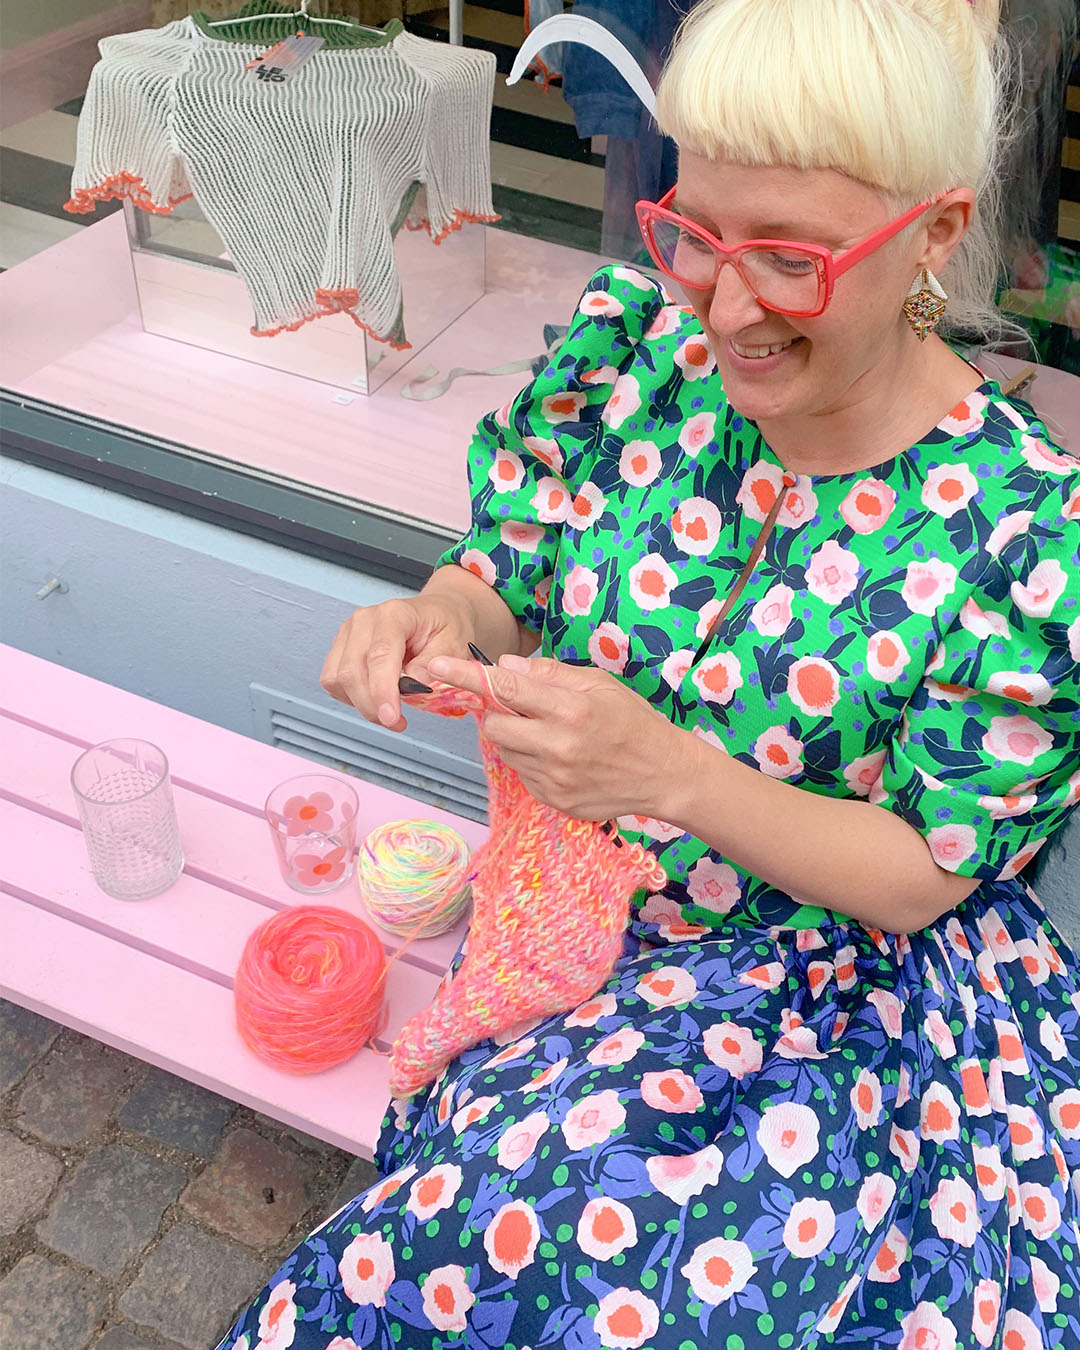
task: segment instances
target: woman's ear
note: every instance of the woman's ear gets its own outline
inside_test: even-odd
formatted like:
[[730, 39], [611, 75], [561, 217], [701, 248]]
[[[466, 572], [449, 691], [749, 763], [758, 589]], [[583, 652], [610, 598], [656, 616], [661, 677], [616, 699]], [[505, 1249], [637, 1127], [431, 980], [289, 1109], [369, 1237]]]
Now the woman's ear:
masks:
[[971, 225], [975, 208], [975, 193], [969, 188], [959, 188], [951, 191], [930, 209], [925, 226], [925, 241], [918, 267], [937, 272], [944, 267]]

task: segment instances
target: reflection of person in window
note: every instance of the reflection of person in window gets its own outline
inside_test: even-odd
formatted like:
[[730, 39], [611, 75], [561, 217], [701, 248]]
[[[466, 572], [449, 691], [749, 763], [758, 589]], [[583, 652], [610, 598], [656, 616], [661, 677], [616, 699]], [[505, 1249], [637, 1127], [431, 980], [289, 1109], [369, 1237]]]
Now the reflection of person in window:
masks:
[[[589, 282], [565, 347], [509, 407], [484, 419], [468, 454], [474, 522], [419, 596], [356, 612], [341, 629], [322, 675], [327, 690], [393, 729], [403, 726], [395, 685], [402, 669], [482, 690], [466, 641], [503, 657], [493, 688], [522, 717], [490, 712], [484, 728], [535, 795], [573, 815], [619, 822], [658, 853], [671, 879], [664, 893], [640, 897], [615, 977], [585, 1005], [462, 1055], [428, 1094], [394, 1105], [378, 1148], [385, 1180], [311, 1235], [239, 1320], [225, 1345], [372, 1346], [777, 1347], [872, 1341], [895, 1347], [1058, 1349], [1078, 1343], [1080, 1123], [1080, 966], [1017, 875], [1080, 798], [1080, 472], [1034, 418], [928, 330], [946, 290], [945, 325], [992, 324], [995, 108], [992, 0], [712, 0], [694, 9], [659, 89], [659, 121], [682, 151], [675, 200], [643, 215], [658, 262], [690, 283], [683, 296], [626, 267], [605, 268]], [[844, 253], [868, 239], [875, 245], [844, 271]], [[922, 207], [892, 238], [885, 226]]]

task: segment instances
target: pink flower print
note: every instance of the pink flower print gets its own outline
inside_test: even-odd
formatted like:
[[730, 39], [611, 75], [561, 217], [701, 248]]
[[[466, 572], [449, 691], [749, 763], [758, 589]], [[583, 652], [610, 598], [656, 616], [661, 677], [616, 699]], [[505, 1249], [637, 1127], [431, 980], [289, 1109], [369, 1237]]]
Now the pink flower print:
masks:
[[920, 1130], [923, 1138], [936, 1143], [942, 1143], [959, 1138], [960, 1122], [959, 1104], [946, 1084], [934, 1082], [921, 1098]]
[[464, 552], [459, 561], [460, 566], [477, 576], [481, 581], [490, 586], [494, 585], [496, 578], [496, 570], [493, 562], [488, 554], [478, 549], [469, 549]]
[[681, 322], [681, 312], [678, 306], [672, 305], [665, 305], [659, 311], [643, 335], [646, 340], [655, 340], [669, 335], [677, 329]]
[[601, 1298], [593, 1323], [594, 1330], [605, 1350], [636, 1350], [654, 1337], [659, 1325], [660, 1312], [657, 1303], [639, 1291], [619, 1286]]
[[581, 565], [574, 565], [564, 583], [562, 595], [562, 608], [565, 615], [577, 617], [588, 616], [597, 597], [599, 584], [598, 573]]
[[904, 1005], [899, 997], [890, 991], [882, 989], [874, 989], [867, 996], [867, 1001], [875, 1007], [880, 1017], [883, 1028], [890, 1039], [898, 1039], [902, 1036], [903, 1022], [902, 1015]]
[[911, 1130], [904, 1129], [894, 1124], [890, 1133], [889, 1144], [890, 1151], [896, 1156], [905, 1172], [911, 1173], [918, 1164], [919, 1150], [919, 1142], [916, 1133]]
[[849, 1095], [858, 1128], [862, 1130], [876, 1126], [880, 1121], [882, 1105], [882, 1093], [880, 1080], [872, 1070], [862, 1067]]
[[1071, 494], [1062, 511], [1063, 518], [1072, 521], [1080, 521], [1080, 487], [1077, 487]]
[[561, 1126], [568, 1147], [573, 1151], [582, 1150], [604, 1142], [625, 1123], [626, 1111], [615, 1091], [610, 1089], [587, 1097], [569, 1110]]
[[594, 483], [586, 482], [581, 487], [569, 506], [566, 517], [566, 524], [573, 529], [585, 530], [591, 527], [605, 512], [608, 499]]
[[988, 396], [974, 391], [955, 406], [939, 425], [941, 429], [951, 436], [960, 436], [969, 434], [980, 430], [985, 420], [985, 411], [989, 402]]
[[288, 1350], [294, 1341], [297, 1309], [294, 1300], [296, 1286], [292, 1281], [285, 1280], [278, 1283], [271, 1291], [259, 1317], [259, 1347], [263, 1350]]
[[533, 1207], [524, 1201], [515, 1200], [502, 1207], [487, 1226], [483, 1240], [489, 1263], [499, 1273], [515, 1279], [525, 1267], [533, 1262], [535, 1249], [540, 1237], [540, 1230]]
[[817, 499], [808, 477], [799, 475], [794, 486], [787, 490], [784, 503], [777, 516], [777, 523], [781, 526], [787, 528], [797, 527], [813, 519], [817, 513]]
[[678, 437], [678, 444], [690, 458], [696, 459], [701, 450], [709, 444], [714, 438], [716, 417], [714, 413], [701, 412], [690, 417], [683, 424]]
[[1039, 1183], [1025, 1182], [1019, 1185], [1020, 1216], [1025, 1227], [1037, 1240], [1042, 1241], [1054, 1236], [1061, 1226], [1061, 1216], [1060, 1205], [1050, 1188]]
[[606, 365], [596, 369], [582, 372], [580, 378], [582, 382], [591, 386], [612, 385], [616, 382], [619, 373], [617, 367]]
[[387, 1290], [396, 1277], [392, 1247], [380, 1234], [362, 1233], [354, 1238], [343, 1251], [339, 1264], [339, 1270], [345, 1295], [356, 1305], [383, 1307]]
[[963, 824], [951, 824], [932, 828], [927, 832], [926, 841], [934, 861], [945, 870], [954, 872], [978, 851], [978, 839], [973, 827]]
[[521, 1059], [536, 1047], [536, 1036], [526, 1036], [519, 1040], [513, 1041], [503, 1049], [498, 1051], [484, 1062], [484, 1069], [493, 1069], [500, 1064], [509, 1064], [512, 1060]]
[[650, 1072], [643, 1075], [641, 1083], [642, 1100], [650, 1108], [668, 1113], [695, 1113], [703, 1103], [703, 1096], [694, 1079], [681, 1070], [670, 1069], [658, 1072]]
[[1012, 1160], [1015, 1164], [1045, 1156], [1044, 1136], [1042, 1126], [1036, 1113], [1031, 1107], [1010, 1103], [1007, 1109]]
[[523, 446], [552, 471], [555, 475], [561, 475], [563, 471], [564, 461], [563, 455], [556, 439], [527, 436], [522, 438]]
[[660, 553], [647, 554], [630, 568], [628, 574], [628, 584], [631, 597], [645, 613], [669, 607], [670, 593], [678, 583], [678, 576]]
[[637, 815], [627, 815], [616, 818], [621, 828], [627, 831], [640, 833], [657, 842], [668, 842], [681, 837], [684, 832], [681, 827], [649, 817]]
[[455, 1136], [459, 1136], [469, 1127], [483, 1121], [500, 1100], [497, 1096], [488, 1096], [473, 1099], [467, 1103], [460, 1106], [453, 1116], [452, 1121], [452, 1126]]
[[1029, 573], [1027, 582], [1014, 581], [1010, 587], [1010, 596], [1019, 609], [1028, 616], [1046, 618], [1052, 613], [1054, 606], [1064, 590], [1067, 579], [1061, 564], [1055, 559], [1045, 559], [1034, 566]]
[[886, 1234], [872, 1264], [867, 1277], [870, 1281], [882, 1283], [896, 1283], [900, 1278], [900, 1269], [909, 1254], [909, 1245], [906, 1238], [894, 1223]]
[[[1040, 1311], [1048, 1313], [1056, 1312], [1061, 1280], [1040, 1257], [1034, 1256], [1030, 1260], [1033, 1288]], [[1031, 1341], [1033, 1347], [1038, 1350], [1038, 1339]]]
[[997, 557], [1008, 542], [1013, 538], [1021, 534], [1027, 533], [1034, 513], [1029, 511], [1018, 511], [1004, 515], [988, 537], [984, 545], [985, 551], [992, 557]]
[[772, 991], [777, 990], [785, 978], [785, 968], [779, 961], [759, 965], [740, 973], [739, 978], [740, 983], [750, 985], [760, 989]]
[[988, 1348], [995, 1344], [1000, 1313], [1001, 1293], [1000, 1285], [991, 1279], [982, 1279], [976, 1286], [973, 1303], [972, 1333], [979, 1345]]
[[1046, 1343], [1042, 1333], [1037, 1327], [1030, 1316], [1014, 1308], [1008, 1308], [1005, 1313], [1002, 1345], [1009, 1350], [1042, 1350]]
[[543, 523], [562, 523], [567, 518], [571, 504], [571, 498], [568, 490], [560, 480], [551, 476], [545, 476], [538, 481], [536, 491], [531, 499], [530, 504], [536, 512], [538, 520]]
[[702, 1193], [707, 1185], [715, 1185], [719, 1177], [724, 1157], [714, 1144], [691, 1154], [665, 1155], [650, 1156], [646, 1161], [646, 1169], [652, 1186], [680, 1206], [694, 1196]]
[[535, 555], [545, 535], [544, 527], [513, 521], [504, 521], [500, 526], [500, 541], [509, 548], [527, 555]]
[[514, 452], [500, 447], [496, 452], [488, 477], [496, 493], [515, 491], [520, 487], [524, 477], [524, 465], [520, 457]]
[[683, 648], [671, 653], [664, 661], [660, 671], [661, 677], [671, 689], [676, 690], [680, 687], [693, 659], [694, 649], [690, 648]]
[[1080, 1089], [1065, 1089], [1051, 1098], [1049, 1109], [1051, 1120], [1061, 1137], [1070, 1140], [1080, 1140]]
[[955, 1041], [949, 1026], [938, 1009], [932, 1009], [924, 1020], [924, 1031], [940, 1056], [947, 1059], [956, 1056], [956, 1048]]
[[1068, 1050], [1060, 1024], [1048, 1013], [1039, 1023], [1039, 1034], [1040, 1042], [1051, 1059], [1056, 1062], [1068, 1056]]
[[816, 1157], [819, 1149], [819, 1119], [811, 1108], [801, 1104], [788, 1102], [765, 1107], [761, 1114], [757, 1131], [757, 1139], [770, 1166], [783, 1177], [788, 1178]]
[[674, 355], [675, 364], [679, 367], [685, 380], [693, 381], [712, 374], [716, 367], [714, 359], [707, 343], [703, 337], [694, 335], [684, 341]]
[[868, 797], [874, 785], [880, 781], [887, 755], [887, 750], [881, 750], [857, 758], [844, 767], [843, 771], [846, 784], [850, 791], [861, 797]]
[[959, 463], [952, 465], [939, 465], [929, 471], [921, 491], [921, 502], [930, 511], [946, 519], [964, 509], [979, 490], [978, 483], [968, 464]]
[[1027, 865], [1046, 842], [1046, 836], [1044, 838], [1032, 841], [1021, 851], [1008, 860], [998, 873], [995, 879], [1000, 880], [1009, 880], [1015, 878]]
[[897, 633], [883, 630], [872, 634], [868, 641], [867, 650], [867, 667], [873, 678], [884, 683], [890, 683], [900, 677], [910, 661], [910, 656], [904, 643]]
[[945, 933], [947, 939], [955, 952], [966, 960], [972, 960], [972, 952], [968, 938], [958, 918], [954, 916], [947, 921]]
[[992, 635], [1008, 640], [1012, 634], [1006, 617], [995, 611], [985, 611], [970, 597], [962, 606], [959, 617], [961, 625], [964, 629], [979, 640], [983, 640]]
[[604, 622], [597, 626], [588, 639], [587, 649], [593, 664], [600, 668], [617, 674], [621, 673], [628, 658], [629, 646], [628, 636], [614, 623]]
[[897, 1189], [895, 1180], [886, 1173], [876, 1172], [865, 1177], [855, 1204], [867, 1233], [872, 1233], [892, 1205]]
[[989, 947], [998, 961], [1007, 962], [1018, 959], [1018, 954], [1011, 936], [995, 907], [987, 906], [979, 922], [980, 928]]
[[783, 1230], [782, 1239], [786, 1248], [793, 1256], [804, 1259], [817, 1256], [826, 1249], [834, 1236], [836, 1223], [835, 1212], [827, 1200], [809, 1197], [797, 1201], [792, 1205]]
[[655, 288], [652, 282], [644, 276], [642, 272], [634, 268], [616, 265], [611, 268], [612, 276], [616, 279], [622, 281], [638, 290], [651, 295], [655, 294]]
[[632, 485], [640, 487], [647, 486], [656, 480], [661, 468], [661, 458], [658, 448], [651, 441], [639, 440], [626, 443], [620, 455], [619, 464], [619, 473], [621, 478]]
[[813, 554], [806, 571], [807, 587], [812, 594], [829, 604], [835, 606], [848, 597], [857, 585], [859, 564], [855, 554], [844, 548], [834, 540], [828, 539]]
[[785, 633], [792, 620], [792, 602], [794, 598], [794, 591], [785, 584], [779, 583], [774, 585], [756, 602], [751, 611], [751, 621], [759, 634], [769, 637], [779, 637]]
[[409, 1196], [405, 1208], [422, 1222], [426, 1222], [443, 1210], [453, 1205], [462, 1181], [462, 1171], [457, 1165], [449, 1164], [434, 1167], [414, 1180], [410, 1188]]
[[[327, 1345], [326, 1350], [364, 1350], [359, 1346], [350, 1338], [345, 1338], [337, 1336]], [[246, 1341], [243, 1343], [239, 1343], [234, 1350], [247, 1350]]]
[[692, 556], [707, 556], [713, 552], [717, 543], [722, 523], [719, 508], [706, 498], [692, 497], [682, 502], [672, 517], [671, 528], [673, 540], [682, 551]]
[[639, 385], [637, 380], [633, 375], [625, 374], [619, 377], [605, 406], [601, 415], [601, 420], [613, 429], [617, 429], [641, 407], [641, 398]]
[[931, 1221], [942, 1239], [968, 1248], [972, 1246], [981, 1227], [977, 1211], [977, 1199], [975, 1193], [967, 1182], [961, 1178], [941, 1180], [930, 1202]]
[[629, 1026], [608, 1035], [589, 1050], [586, 1057], [591, 1064], [602, 1066], [621, 1066], [634, 1059], [646, 1040], [643, 1033]]
[[760, 1069], [763, 1061], [763, 1050], [761, 1044], [757, 1041], [751, 1028], [732, 1022], [720, 1022], [706, 1028], [703, 1034], [703, 1047], [706, 1055], [712, 1063], [726, 1070], [735, 1080], [740, 1080], [749, 1074], [754, 1074]]
[[414, 1165], [410, 1165], [393, 1174], [382, 1182], [368, 1190], [361, 1204], [362, 1212], [369, 1213], [380, 1204], [398, 1191], [419, 1169]]
[[687, 880], [688, 893], [694, 904], [718, 915], [728, 914], [741, 897], [741, 886], [735, 869], [728, 864], [718, 862], [706, 855], [697, 862], [690, 871]]
[[811, 1027], [799, 1025], [792, 1028], [779, 1038], [773, 1048], [773, 1053], [787, 1060], [824, 1059], [828, 1055], [821, 1049], [816, 1032]]
[[920, 1302], [913, 1311], [901, 1320], [902, 1337], [897, 1350], [956, 1350], [957, 1334], [955, 1325], [934, 1303]]
[[824, 1334], [830, 1334], [836, 1330], [856, 1287], [863, 1280], [862, 1271], [857, 1271], [844, 1284], [833, 1301], [817, 1324], [816, 1330]]
[[1038, 757], [1050, 750], [1053, 745], [1053, 737], [1037, 722], [1023, 715], [993, 717], [982, 739], [982, 747], [998, 761], [1031, 766]]
[[1033, 940], [1025, 939], [1016, 942], [1016, 948], [1020, 956], [1025, 973], [1033, 985], [1037, 986], [1045, 983], [1051, 973], [1049, 963], [1044, 954]]
[[588, 291], [580, 300], [577, 312], [588, 315], [602, 315], [614, 317], [623, 314], [624, 306], [618, 299], [607, 292], [597, 291]]
[[635, 992], [653, 1007], [658, 1008], [673, 1006], [693, 1000], [698, 995], [698, 985], [692, 974], [678, 966], [672, 965], [650, 970], [638, 980]]
[[896, 501], [896, 492], [887, 484], [872, 477], [860, 481], [849, 491], [840, 506], [839, 511], [843, 520], [856, 534], [867, 535], [881, 528], [888, 520]]
[[804, 768], [802, 759], [803, 742], [792, 737], [783, 726], [775, 726], [760, 734], [752, 747], [752, 752], [762, 772], [777, 778], [801, 777]]
[[1019, 795], [1012, 793], [1004, 797], [979, 797], [979, 804], [992, 820], [1005, 820], [1010, 816], [1025, 816], [1039, 799], [1034, 792], [1024, 792]]
[[523, 1094], [535, 1093], [548, 1086], [558, 1078], [567, 1067], [568, 1059], [563, 1057], [522, 1085], [516, 1090]]
[[924, 562], [913, 562], [908, 564], [901, 592], [904, 602], [912, 613], [932, 617], [948, 595], [956, 588], [957, 570], [952, 564], [935, 559]]
[[340, 846], [322, 854], [297, 852], [292, 861], [293, 876], [300, 886], [311, 888], [330, 884], [338, 880], [344, 873], [346, 866], [346, 847]]
[[718, 1306], [729, 1302], [732, 1297], [743, 1290], [757, 1271], [750, 1249], [745, 1243], [734, 1239], [714, 1238], [698, 1245], [680, 1271], [687, 1279], [695, 1296], [701, 1303], [711, 1306]]
[[290, 837], [311, 833], [327, 834], [335, 827], [331, 813], [334, 803], [330, 794], [318, 791], [307, 796], [297, 795], [288, 799], [282, 809], [282, 820]]
[[533, 1156], [538, 1142], [550, 1130], [551, 1122], [546, 1112], [541, 1110], [531, 1113], [522, 1120], [511, 1125], [500, 1136], [497, 1151], [497, 1160], [500, 1166], [512, 1171], [517, 1169]]
[[432, 1270], [427, 1275], [422, 1288], [422, 1306], [424, 1314], [433, 1327], [440, 1331], [464, 1332], [467, 1327], [467, 1314], [475, 1302], [475, 1295], [469, 1287], [464, 1267], [457, 1265], [446, 1265]]
[[1069, 650], [1071, 658], [1075, 661], [1080, 662], [1080, 618], [1076, 618], [1069, 626], [1067, 630], [1067, 637]]
[[1077, 471], [1078, 461], [1072, 456], [1058, 451], [1036, 436], [1030, 435], [1021, 435], [1021, 455], [1029, 465], [1039, 471], [1062, 476]]
[[998, 1042], [999, 1054], [991, 1063], [991, 1069], [997, 1063], [1002, 1072], [1009, 1072], [1017, 1076], [1026, 1077], [1030, 1071], [1022, 1039], [1014, 1023], [1006, 1019], [994, 1019]]
[[783, 470], [778, 466], [758, 461], [744, 474], [736, 500], [748, 518], [762, 524], [772, 507], [778, 492], [786, 491], [785, 500], [777, 516], [777, 523], [786, 528], [796, 527], [814, 518], [817, 513], [817, 500], [809, 479], [804, 476], [797, 476], [794, 486], [785, 489], [783, 485]]
[[989, 1201], [996, 1202], [1005, 1195], [1005, 1176], [998, 1147], [992, 1144], [988, 1145], [973, 1144], [973, 1152], [976, 1180], [980, 1193]]
[[638, 1236], [633, 1211], [624, 1203], [608, 1197], [590, 1199], [582, 1211], [577, 1228], [577, 1244], [586, 1255], [596, 1260], [609, 1260], [637, 1244]]
[[614, 994], [604, 994], [593, 998], [581, 1004], [564, 1019], [564, 1026], [595, 1026], [601, 1017], [614, 1015], [617, 1009], [617, 1003]]
[[839, 698], [840, 691], [837, 671], [828, 661], [818, 657], [806, 657], [794, 662], [788, 671], [787, 686], [788, 695], [799, 709], [810, 716], [821, 717], [830, 715]]
[[550, 423], [558, 423], [577, 420], [580, 412], [587, 404], [589, 398], [585, 393], [563, 391], [544, 397], [541, 402], [541, 416]]
[[743, 684], [740, 664], [736, 654], [729, 652], [721, 652], [705, 657], [695, 668], [691, 678], [701, 697], [707, 702], [724, 706], [730, 703], [736, 690]]

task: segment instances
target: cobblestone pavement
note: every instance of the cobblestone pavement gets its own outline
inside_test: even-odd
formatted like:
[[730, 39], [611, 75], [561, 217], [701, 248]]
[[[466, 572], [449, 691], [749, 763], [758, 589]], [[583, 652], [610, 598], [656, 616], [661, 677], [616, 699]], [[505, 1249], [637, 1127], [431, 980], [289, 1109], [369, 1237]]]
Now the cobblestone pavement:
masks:
[[0, 1347], [10, 1350], [210, 1350], [293, 1245], [376, 1177], [373, 1165], [0, 999]]

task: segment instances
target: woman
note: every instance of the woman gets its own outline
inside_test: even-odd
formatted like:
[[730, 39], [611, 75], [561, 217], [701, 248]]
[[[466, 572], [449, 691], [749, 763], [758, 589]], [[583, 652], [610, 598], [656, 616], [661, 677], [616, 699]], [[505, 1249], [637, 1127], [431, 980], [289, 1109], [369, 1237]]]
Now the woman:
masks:
[[1080, 798], [1080, 465], [1050, 444], [1041, 423], [929, 331], [943, 281], [954, 323], [985, 321], [993, 258], [993, 153], [998, 136], [991, 0], [714, 0], [692, 12], [660, 85], [659, 121], [681, 146], [675, 201], [642, 212], [655, 260], [683, 284], [685, 308], [638, 272], [613, 266], [591, 279], [567, 342], [543, 374], [481, 427], [469, 453], [474, 523], [418, 596], [357, 612], [341, 629], [322, 674], [326, 689], [392, 729], [405, 726], [396, 689], [401, 669], [483, 691], [467, 642], [501, 658], [492, 688], [518, 715], [490, 711], [484, 729], [536, 797], [582, 818], [613, 818], [657, 853], [671, 880], [664, 893], [640, 897], [616, 974], [588, 1004], [461, 1055], [427, 1094], [394, 1105], [377, 1154], [384, 1178], [298, 1247], [224, 1341], [230, 1349], [475, 1346], [758, 1350], [873, 1341], [907, 1350], [1080, 1346], [1080, 967], [1017, 874]]

